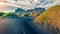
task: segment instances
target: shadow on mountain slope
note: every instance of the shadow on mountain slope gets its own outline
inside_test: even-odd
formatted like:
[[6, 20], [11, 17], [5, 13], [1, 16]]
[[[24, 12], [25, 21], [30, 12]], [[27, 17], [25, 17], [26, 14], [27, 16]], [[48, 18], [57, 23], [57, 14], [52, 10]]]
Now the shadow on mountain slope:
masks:
[[[50, 24], [47, 23], [45, 23], [45, 21], [43, 21], [41, 22], [41, 20], [38, 19], [43, 19], [44, 20], [45, 18], [42, 17], [48, 17], [47, 15], [52, 16], [50, 14], [53, 14], [54, 15], [53, 13], [54, 13], [54, 12], [51, 13], [51, 12], [49, 12], [47, 11], [49, 13], [45, 14], [46, 11], [39, 15], [39, 17], [36, 18], [37, 22], [36, 21], [34, 21], [35, 18], [34, 17], [26, 17], [27, 16], [19, 17], [18, 15], [15, 14], [15, 13], [8, 13], [8, 14], [5, 14], [3, 16], [0, 17], [0, 24], [2, 24], [0, 25], [0, 34], [60, 34], [58, 33], [59, 31], [56, 29], [53, 26], [51, 27]], [[53, 8], [55, 10], [56, 8]], [[57, 9], [58, 10], [58, 8]], [[54, 18], [54, 16], [53, 17]], [[37, 22], [39, 22], [37, 23]], [[42, 23], [40, 24], [40, 23]], [[49, 11], [50, 11], [50, 10]], [[57, 13], [57, 12], [56, 12]], [[59, 14], [59, 13], [58, 13]], [[60, 18], [60, 17], [59, 18]]]
[[53, 32], [55, 31], [52, 29], [56, 29], [54, 30], [57, 31], [57, 33], [55, 32], [54, 34], [59, 34], [60, 34], [60, 5], [58, 5], [50, 8], [46, 11], [45, 11], [36, 18], [35, 21], [36, 22], [39, 24], [43, 24], [41, 25], [44, 26], [48, 31], [50, 28], [50, 32], [54, 33]]
[[[9, 17], [8, 16], [2, 19], [1, 19], [0, 23], [4, 23], [4, 25], [3, 24], [0, 25], [6, 26], [4, 27], [5, 28], [5, 31], [4, 30], [2, 30], [3, 33], [2, 34], [56, 34], [58, 32], [55, 29], [51, 29], [49, 28], [49, 30], [46, 29], [44, 26], [37, 24], [37, 23], [33, 22], [33, 19], [31, 17], [11, 17], [11, 16]], [[50, 30], [53, 30], [50, 32]], [[0, 31], [1, 31], [1, 28]], [[4, 31], [4, 32], [3, 31]], [[1, 32], [0, 32], [1, 33]]]
[[[43, 31], [36, 26], [36, 24], [33, 23], [32, 19], [28, 17], [8, 17], [8, 18], [6, 17], [6, 18], [1, 19], [0, 23], [4, 23], [4, 25], [2, 24], [1, 25], [6, 26], [4, 28], [6, 28], [5, 32], [1, 34], [42, 34], [43, 32], [42, 32]], [[2, 31], [3, 32], [4, 30]], [[0, 31], [1, 31], [1, 30]], [[41, 31], [40, 30], [41, 30]], [[1, 32], [0, 33], [1, 33]]]

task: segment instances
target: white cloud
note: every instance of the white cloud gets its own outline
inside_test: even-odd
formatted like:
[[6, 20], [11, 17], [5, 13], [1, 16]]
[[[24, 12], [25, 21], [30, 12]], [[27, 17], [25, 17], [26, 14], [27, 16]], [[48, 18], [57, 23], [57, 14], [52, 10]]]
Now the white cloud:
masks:
[[[18, 1], [12, 0], [5, 0], [8, 2], [6, 4], [10, 6], [13, 6], [19, 8], [25, 9], [25, 10], [37, 8], [39, 7], [48, 8], [57, 4], [60, 4], [60, 0], [16, 0]], [[15, 10], [17, 8], [12, 8]], [[3, 2], [2, 2], [3, 4], [5, 3]], [[0, 3], [1, 3], [1, 2], [0, 1]], [[12, 10], [12, 9], [11, 8], [11, 10]]]
[[15, 7], [9, 6], [3, 9], [0, 9], [0, 12], [5, 12], [6, 13], [13, 12], [17, 9]]

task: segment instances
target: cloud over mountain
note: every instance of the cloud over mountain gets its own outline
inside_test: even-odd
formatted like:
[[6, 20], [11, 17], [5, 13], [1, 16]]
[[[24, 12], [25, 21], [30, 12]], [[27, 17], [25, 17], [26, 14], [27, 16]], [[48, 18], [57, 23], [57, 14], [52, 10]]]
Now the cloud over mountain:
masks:
[[10, 5], [21, 8], [27, 10], [27, 9], [31, 9], [40, 7], [44, 7], [45, 8], [49, 6], [53, 5], [57, 3], [60, 3], [59, 0], [7, 0], [5, 1], [10, 4], [7, 5], [11, 4]]
[[[0, 5], [2, 5], [5, 4], [9, 6], [16, 7], [11, 9], [11, 7], [9, 7], [3, 10], [4, 12], [7, 12], [7, 10], [13, 11], [13, 13], [16, 8], [20, 8], [25, 10], [30, 10], [30, 9], [39, 8], [40, 7], [48, 9], [48, 8], [57, 4], [60, 5], [60, 1], [59, 0], [5, 0], [5, 2], [4, 1], [0, 1], [1, 4]], [[1, 9], [0, 11], [2, 11]], [[7, 9], [10, 8], [10, 9]], [[13, 10], [13, 9], [15, 9]], [[11, 9], [11, 10], [10, 9]]]

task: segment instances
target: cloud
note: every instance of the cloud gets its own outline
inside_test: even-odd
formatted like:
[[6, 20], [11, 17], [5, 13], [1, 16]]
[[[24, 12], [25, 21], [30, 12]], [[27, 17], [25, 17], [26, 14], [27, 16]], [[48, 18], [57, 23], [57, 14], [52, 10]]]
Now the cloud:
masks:
[[0, 12], [6, 12], [4, 13], [13, 12], [17, 9], [15, 7], [9, 6], [4, 9], [0, 9]]
[[[59, 3], [60, 0], [10, 0], [6, 0], [6, 5], [11, 6], [13, 6], [17, 8], [21, 8], [25, 10], [37, 8], [41, 7], [44, 8], [48, 9], [48, 8], [57, 4], [60, 4], [60, 1]], [[3, 1], [2, 3], [4, 3]], [[0, 1], [0, 3], [1, 3], [1, 2]], [[14, 9], [14, 8], [13, 7], [13, 9]]]

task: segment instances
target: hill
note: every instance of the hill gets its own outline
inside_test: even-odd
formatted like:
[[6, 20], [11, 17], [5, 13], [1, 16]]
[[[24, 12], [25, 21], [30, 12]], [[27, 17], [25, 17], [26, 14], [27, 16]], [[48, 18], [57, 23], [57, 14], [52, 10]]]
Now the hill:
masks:
[[34, 17], [43, 12], [44, 11], [46, 10], [43, 8], [37, 8], [25, 11], [25, 10], [18, 8], [15, 10], [15, 13], [19, 15], [19, 16], [23, 16], [27, 15], [30, 16], [34, 16]]
[[[5, 18], [9, 18], [14, 17], [12, 18], [17, 17], [19, 16], [17, 14], [13, 12], [8, 12], [10, 13], [4, 13], [6, 14], [2, 13], [4, 15], [0, 16], [0, 19]], [[0, 14], [1, 14], [1, 13], [0, 12]]]
[[39, 24], [43, 24], [44, 26], [48, 28], [48, 27], [51, 28], [53, 27], [55, 29], [59, 31], [60, 31], [60, 5], [55, 5], [57, 6], [52, 7], [45, 11], [41, 14], [35, 19], [35, 22], [38, 22]]
[[0, 13], [0, 17], [5, 14], [7, 13], [1, 12]]

